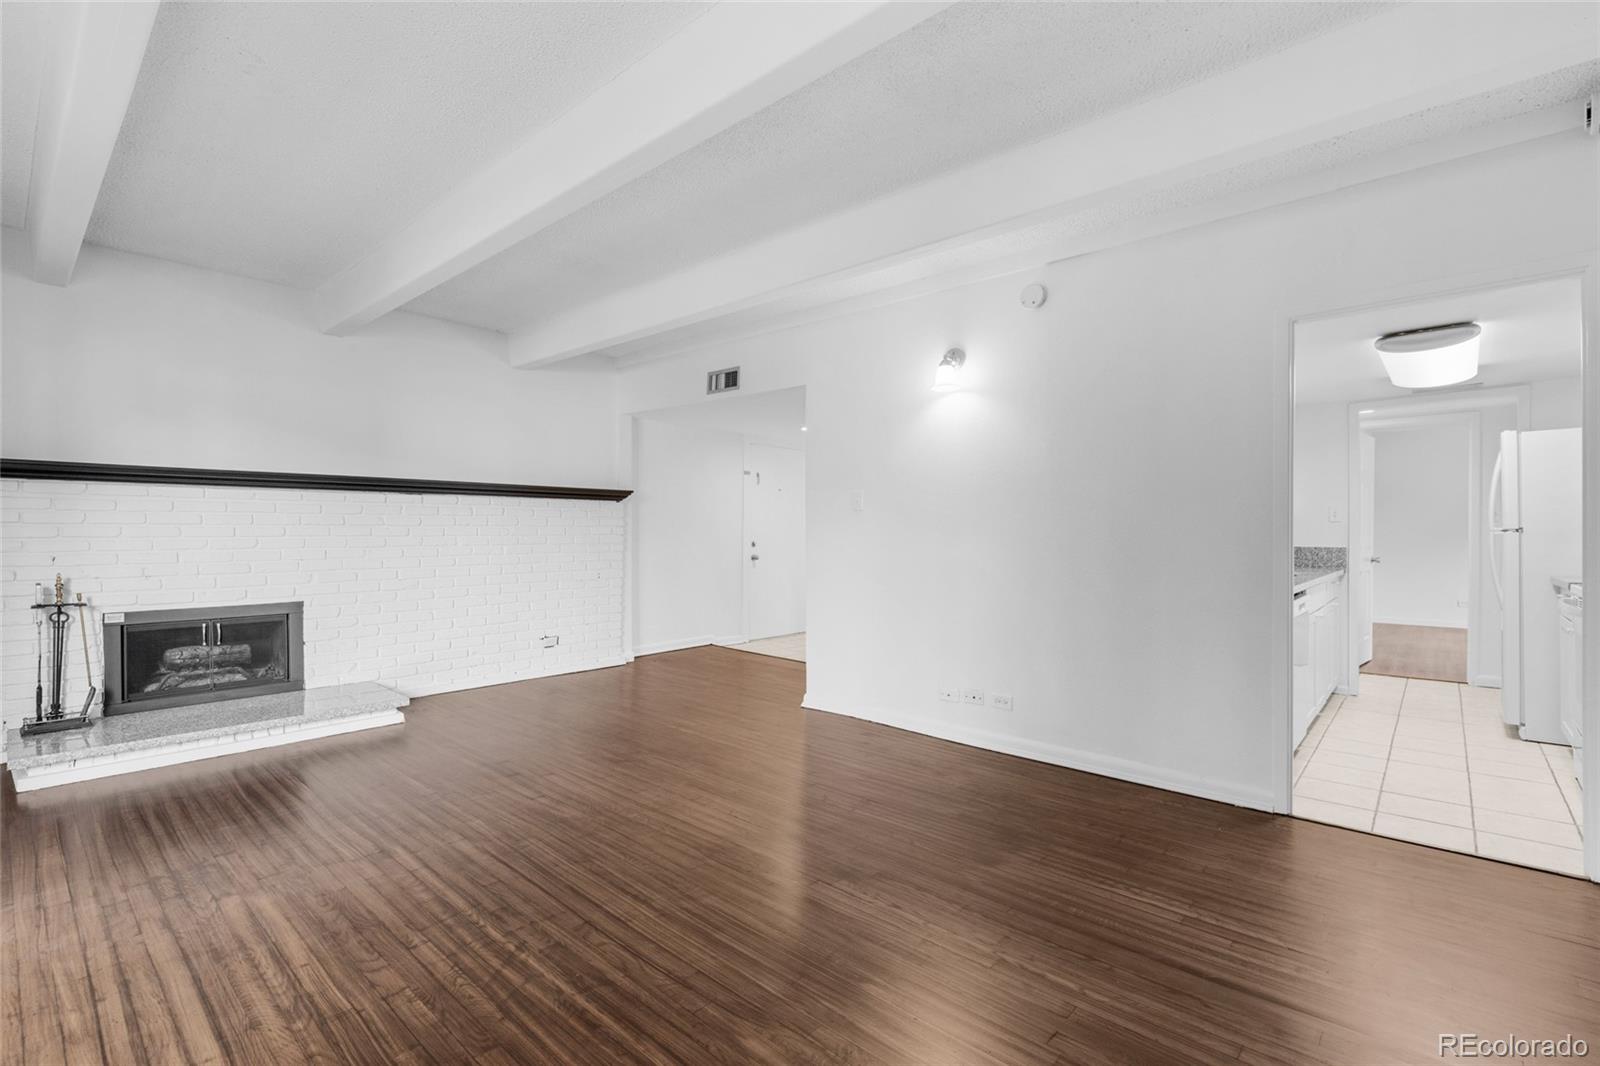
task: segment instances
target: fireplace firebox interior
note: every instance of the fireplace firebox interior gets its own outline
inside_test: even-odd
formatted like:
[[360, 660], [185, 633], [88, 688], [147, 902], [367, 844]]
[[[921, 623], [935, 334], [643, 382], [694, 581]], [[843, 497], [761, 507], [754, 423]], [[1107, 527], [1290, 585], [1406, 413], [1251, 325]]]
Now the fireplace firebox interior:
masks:
[[303, 689], [303, 603], [293, 603], [115, 613], [105, 615], [105, 713], [110, 714]]

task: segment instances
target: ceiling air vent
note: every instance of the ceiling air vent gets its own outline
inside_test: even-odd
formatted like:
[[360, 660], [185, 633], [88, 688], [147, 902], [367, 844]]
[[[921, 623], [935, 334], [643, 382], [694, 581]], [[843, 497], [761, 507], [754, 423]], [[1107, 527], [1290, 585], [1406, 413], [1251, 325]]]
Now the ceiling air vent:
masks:
[[733, 367], [710, 372], [707, 376], [707, 394], [712, 394], [735, 390], [739, 389], [740, 371], [739, 367]]

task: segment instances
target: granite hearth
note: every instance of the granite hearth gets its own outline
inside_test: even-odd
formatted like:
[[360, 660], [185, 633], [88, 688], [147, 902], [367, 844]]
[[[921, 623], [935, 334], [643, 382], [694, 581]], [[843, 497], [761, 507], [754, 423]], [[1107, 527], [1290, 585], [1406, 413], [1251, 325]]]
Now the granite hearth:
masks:
[[18, 793], [372, 728], [403, 724], [408, 698], [377, 683], [363, 682], [101, 717], [86, 729], [24, 737], [15, 728], [8, 733], [6, 751]]

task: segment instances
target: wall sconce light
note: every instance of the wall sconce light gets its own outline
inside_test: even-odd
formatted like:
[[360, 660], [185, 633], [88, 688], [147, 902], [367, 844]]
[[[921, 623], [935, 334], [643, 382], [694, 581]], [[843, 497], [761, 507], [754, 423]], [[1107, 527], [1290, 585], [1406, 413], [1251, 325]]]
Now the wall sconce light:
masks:
[[945, 352], [936, 369], [932, 390], [936, 392], [949, 392], [962, 388], [962, 370], [967, 355], [961, 348], [952, 348]]

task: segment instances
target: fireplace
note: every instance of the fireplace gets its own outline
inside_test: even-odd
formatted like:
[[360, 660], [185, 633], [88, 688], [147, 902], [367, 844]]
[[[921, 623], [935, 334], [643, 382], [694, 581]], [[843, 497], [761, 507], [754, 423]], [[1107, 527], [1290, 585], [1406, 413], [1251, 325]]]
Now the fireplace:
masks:
[[105, 676], [105, 713], [113, 714], [303, 689], [302, 602], [255, 605], [107, 613], [104, 620]]

